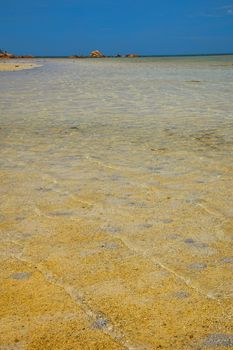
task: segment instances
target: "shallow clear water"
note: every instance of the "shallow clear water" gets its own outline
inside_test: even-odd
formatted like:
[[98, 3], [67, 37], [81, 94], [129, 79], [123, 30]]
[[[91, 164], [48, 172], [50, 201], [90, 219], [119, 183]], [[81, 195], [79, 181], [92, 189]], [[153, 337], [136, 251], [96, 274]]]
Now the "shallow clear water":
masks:
[[[46, 249], [37, 242], [39, 235], [48, 243], [54, 233], [53, 226], [80, 224], [87, 235], [102, 232], [112, 240], [119, 240], [133, 253], [149, 260], [205, 298], [224, 300], [230, 298], [233, 291], [230, 277], [232, 272], [233, 164], [233, 56], [210, 57], [114, 59], [87, 60], [45, 59], [35, 60], [43, 66], [28, 71], [0, 72], [0, 95], [1, 197], [1, 217], [4, 224], [1, 240], [9, 243], [2, 253], [4, 257], [21, 254], [35, 263], [60, 254], [58, 249]], [[82, 256], [98, 254], [98, 248], [88, 245]], [[68, 269], [63, 267], [62, 277], [70, 282]], [[72, 253], [67, 249], [67, 264], [72, 263]], [[38, 251], [31, 248], [31, 244], [39, 245]], [[23, 243], [21, 248], [14, 242]], [[222, 321], [221, 311], [218, 320]], [[66, 236], [70, 234], [66, 228]]]

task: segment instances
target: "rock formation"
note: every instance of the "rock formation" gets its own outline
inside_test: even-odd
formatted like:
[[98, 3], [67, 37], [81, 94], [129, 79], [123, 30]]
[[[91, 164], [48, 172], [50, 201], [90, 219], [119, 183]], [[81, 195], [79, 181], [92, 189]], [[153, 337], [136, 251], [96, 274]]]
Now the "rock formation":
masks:
[[94, 52], [93, 50], [90, 54], [90, 57], [94, 58], [98, 58], [105, 57], [100, 51], [96, 50]]
[[17, 58], [32, 58], [35, 56], [29, 55], [25, 55], [21, 56], [14, 56]]
[[141, 57], [139, 55], [135, 54], [127, 54], [126, 57], [130, 58]]
[[12, 54], [2, 50], [0, 50], [0, 58], [8, 58], [6, 59], [11, 58], [15, 58], [15, 55]]
[[4, 51], [0, 49], [0, 58], [8, 59], [13, 58], [33, 58], [33, 56], [29, 55], [16, 56], [16, 55], [9, 53], [6, 51]]

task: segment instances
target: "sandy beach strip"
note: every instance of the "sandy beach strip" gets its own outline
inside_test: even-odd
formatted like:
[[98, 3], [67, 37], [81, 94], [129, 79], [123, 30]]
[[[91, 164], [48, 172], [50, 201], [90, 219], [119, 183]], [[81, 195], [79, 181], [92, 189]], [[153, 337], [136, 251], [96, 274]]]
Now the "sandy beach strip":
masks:
[[42, 66], [37, 64], [32, 63], [28, 63], [10, 62], [3, 61], [1, 62], [0, 63], [0, 71], [16, 71], [28, 69], [31, 69]]

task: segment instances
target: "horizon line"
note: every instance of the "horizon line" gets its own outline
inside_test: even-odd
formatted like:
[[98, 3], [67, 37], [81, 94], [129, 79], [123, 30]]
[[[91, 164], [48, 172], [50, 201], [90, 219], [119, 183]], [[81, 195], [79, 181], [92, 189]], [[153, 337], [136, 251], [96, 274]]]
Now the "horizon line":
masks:
[[[195, 56], [218, 56], [229, 55], [233, 55], [233, 52], [217, 53], [213, 53], [215, 52], [211, 53], [193, 53], [187, 54], [189, 53], [177, 54], [138, 54], [139, 57], [176, 57]], [[72, 55], [33, 55], [33, 57], [54, 57], [64, 58], [72, 56]], [[87, 55], [77, 55], [78, 57], [91, 58], [91, 56]], [[118, 55], [105, 55], [106, 58], [113, 58], [117, 56]], [[119, 54], [123, 57], [129, 54]], [[73, 55], [74, 57], [75, 55], [75, 54]]]

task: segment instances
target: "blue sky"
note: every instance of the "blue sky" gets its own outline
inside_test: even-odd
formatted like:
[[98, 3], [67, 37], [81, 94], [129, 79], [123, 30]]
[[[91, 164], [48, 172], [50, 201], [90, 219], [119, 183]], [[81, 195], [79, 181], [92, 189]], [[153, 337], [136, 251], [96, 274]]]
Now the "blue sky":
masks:
[[54, 55], [88, 54], [91, 50], [98, 49], [105, 54], [127, 53], [150, 54], [180, 54], [233, 52], [233, 0], [107, 0], [0, 0], [0, 48], [4, 49], [17, 54]]

